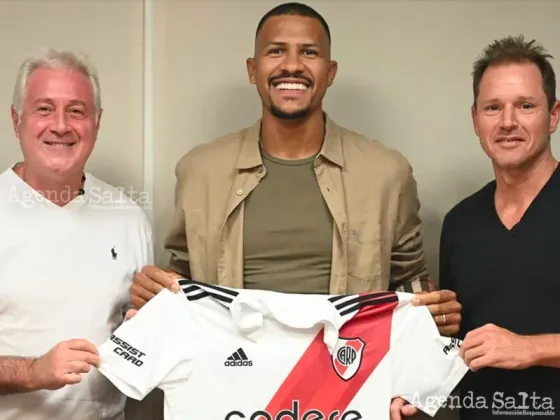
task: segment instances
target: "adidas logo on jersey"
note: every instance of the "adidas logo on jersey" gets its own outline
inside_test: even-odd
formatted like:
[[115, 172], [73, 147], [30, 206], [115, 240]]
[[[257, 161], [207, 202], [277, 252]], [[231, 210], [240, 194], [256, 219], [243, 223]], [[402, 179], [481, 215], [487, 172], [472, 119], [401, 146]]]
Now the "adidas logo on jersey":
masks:
[[238, 348], [231, 356], [230, 355], [224, 363], [224, 366], [231, 367], [253, 366], [253, 361], [249, 360], [242, 348]]

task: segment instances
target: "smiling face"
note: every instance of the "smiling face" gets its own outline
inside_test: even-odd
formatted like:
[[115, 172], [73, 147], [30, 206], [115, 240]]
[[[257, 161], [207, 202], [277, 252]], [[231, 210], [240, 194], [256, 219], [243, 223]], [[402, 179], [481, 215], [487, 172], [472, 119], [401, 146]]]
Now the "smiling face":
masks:
[[255, 45], [255, 57], [247, 59], [247, 67], [251, 84], [255, 84], [262, 101], [264, 110], [281, 119], [295, 119], [304, 117], [316, 110], [320, 110], [323, 98], [328, 87], [333, 83], [337, 67], [336, 62], [330, 60], [330, 42], [326, 31], [317, 19], [294, 15], [283, 15], [269, 18], [262, 27], [257, 37]]
[[61, 69], [40, 68], [32, 72], [27, 83], [21, 116], [12, 108], [12, 118], [16, 135], [20, 141], [26, 164], [38, 172], [45, 174], [53, 173], [61, 175], [81, 173], [92, 151], [97, 135], [100, 115], [96, 116], [92, 86], [88, 78], [80, 72]]
[[531, 63], [512, 63], [488, 67], [480, 82], [476, 106], [472, 108], [472, 116], [475, 131], [485, 152], [491, 159], [496, 167], [506, 169], [518, 169], [531, 164], [550, 151], [550, 135], [557, 129], [560, 112], [560, 105], [558, 101], [550, 111], [543, 87], [543, 79], [538, 67]]

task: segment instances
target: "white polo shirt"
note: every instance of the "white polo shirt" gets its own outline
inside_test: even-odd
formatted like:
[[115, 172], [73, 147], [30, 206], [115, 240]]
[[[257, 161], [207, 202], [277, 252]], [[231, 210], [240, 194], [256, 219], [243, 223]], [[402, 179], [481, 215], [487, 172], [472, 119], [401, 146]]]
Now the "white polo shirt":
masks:
[[[35, 191], [10, 168], [0, 174], [0, 356], [41, 356], [59, 342], [76, 338], [84, 338], [97, 345], [103, 342], [122, 321], [123, 308], [129, 302], [129, 289], [134, 272], [153, 262], [152, 229], [143, 209], [123, 193], [90, 174], [86, 174], [85, 193], [64, 207], [59, 207]], [[124, 418], [123, 411], [126, 397], [94, 368], [80, 384], [67, 386], [59, 390], [0, 396], [0, 419], [5, 420], [120, 420]]]

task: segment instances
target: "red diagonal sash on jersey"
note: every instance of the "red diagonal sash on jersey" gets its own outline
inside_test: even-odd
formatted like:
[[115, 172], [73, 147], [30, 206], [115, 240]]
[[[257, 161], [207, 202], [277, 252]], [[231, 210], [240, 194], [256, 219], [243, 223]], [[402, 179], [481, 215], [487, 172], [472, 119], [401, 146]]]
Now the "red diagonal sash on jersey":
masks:
[[280, 410], [291, 410], [294, 399], [299, 402], [299, 412], [303, 413], [312, 409], [318, 410], [325, 415], [334, 411], [343, 412], [389, 350], [393, 309], [397, 306], [398, 302], [394, 302], [363, 306], [355, 316], [340, 329], [339, 333], [340, 337], [355, 338], [360, 338], [365, 344], [360, 367], [358, 371], [350, 380], [346, 381], [339, 377], [335, 371], [327, 348], [323, 340], [323, 330], [318, 334], [279, 388], [267, 406], [266, 411], [274, 417]]

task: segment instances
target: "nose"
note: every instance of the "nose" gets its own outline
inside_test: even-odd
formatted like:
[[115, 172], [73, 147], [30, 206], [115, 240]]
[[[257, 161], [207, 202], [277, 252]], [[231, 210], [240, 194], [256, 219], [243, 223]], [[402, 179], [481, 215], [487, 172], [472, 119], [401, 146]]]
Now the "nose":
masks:
[[504, 107], [501, 117], [501, 125], [502, 129], [509, 131], [513, 130], [517, 127], [517, 123], [515, 111], [514, 107], [510, 105]]
[[69, 133], [70, 129], [70, 126], [68, 122], [68, 116], [64, 110], [57, 110], [53, 115], [52, 123], [49, 130], [59, 136], [63, 136]]
[[284, 57], [282, 64], [282, 70], [289, 73], [295, 73], [303, 71], [303, 63], [301, 59], [301, 56], [298, 50], [292, 49], [287, 52]]

